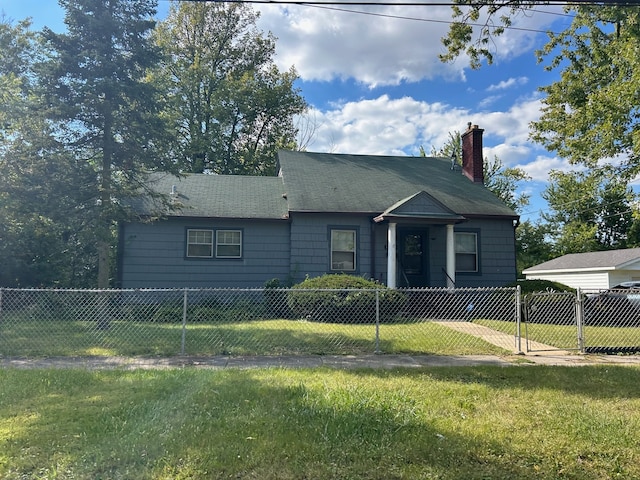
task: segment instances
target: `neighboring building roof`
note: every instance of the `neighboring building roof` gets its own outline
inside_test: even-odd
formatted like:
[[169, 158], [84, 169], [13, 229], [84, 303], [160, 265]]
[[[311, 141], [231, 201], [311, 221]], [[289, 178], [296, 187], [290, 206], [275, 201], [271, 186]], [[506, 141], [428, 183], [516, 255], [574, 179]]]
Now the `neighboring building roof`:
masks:
[[[177, 206], [182, 207], [176, 212], [170, 212], [169, 215], [177, 215], [191, 217], [238, 218], [288, 219], [287, 202], [284, 193], [282, 178], [277, 177], [226, 175], [189, 174], [179, 177], [168, 174], [157, 174], [152, 177], [151, 185], [154, 191], [167, 195]], [[150, 206], [147, 201], [146, 210], [150, 211]], [[172, 188], [175, 194], [171, 196]]]
[[631, 249], [625, 249], [569, 254], [557, 258], [529, 268], [523, 271], [524, 274], [545, 273], [553, 272], [558, 273], [580, 270], [619, 270], [629, 268], [640, 261], [640, 248], [633, 248]]
[[334, 154], [286, 151], [280, 151], [278, 157], [280, 174], [283, 178], [291, 212], [326, 212], [383, 213], [402, 200], [424, 191], [440, 204], [455, 214], [467, 216], [496, 216], [518, 218], [517, 214], [507, 206], [483, 185], [472, 182], [461, 173], [459, 165], [455, 170], [451, 170], [451, 161], [443, 158], [424, 157]]

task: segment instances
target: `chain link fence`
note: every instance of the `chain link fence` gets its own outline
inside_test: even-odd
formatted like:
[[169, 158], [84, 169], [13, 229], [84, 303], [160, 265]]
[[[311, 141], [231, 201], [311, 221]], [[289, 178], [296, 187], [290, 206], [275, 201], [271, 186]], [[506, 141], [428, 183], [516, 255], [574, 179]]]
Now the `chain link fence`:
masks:
[[435, 289], [313, 290], [268, 288], [262, 289], [171, 289], [91, 290], [20, 289], [1, 288], [0, 293], [0, 355], [33, 357], [82, 356], [270, 355], [404, 353], [411, 354], [499, 354], [507, 352], [471, 333], [447, 328], [447, 322], [487, 323], [515, 334], [516, 289]]
[[[585, 353], [640, 353], [640, 294], [628, 291], [578, 292], [541, 292], [520, 297], [518, 288], [460, 289], [436, 289], [314, 290], [269, 288], [259, 289], [167, 289], [95, 290], [20, 289], [0, 288], [0, 356], [10, 357], [111, 356], [142, 357], [146, 356], [347, 355], [379, 353], [455, 355], [476, 354], [505, 354], [520, 350], [520, 339], [526, 341], [524, 351], [573, 350]], [[514, 341], [509, 346], [488, 340], [487, 332], [505, 334]]]
[[524, 297], [524, 324], [523, 335], [526, 339], [528, 352], [553, 349], [574, 350], [585, 353], [623, 354], [640, 352], [640, 291], [623, 290], [583, 291], [579, 290], [575, 293], [565, 292], [543, 292], [531, 294]]

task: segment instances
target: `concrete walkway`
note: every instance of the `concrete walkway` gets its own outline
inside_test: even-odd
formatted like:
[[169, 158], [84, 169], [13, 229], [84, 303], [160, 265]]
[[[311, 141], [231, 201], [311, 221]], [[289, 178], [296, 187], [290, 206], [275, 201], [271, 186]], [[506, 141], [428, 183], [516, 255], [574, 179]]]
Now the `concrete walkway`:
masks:
[[555, 347], [538, 342], [532, 341], [528, 341], [521, 337], [519, 341], [515, 335], [497, 331], [485, 326], [469, 322], [457, 321], [449, 322], [442, 321], [438, 322], [434, 322], [456, 331], [479, 337], [487, 342], [517, 354], [521, 354], [527, 352], [536, 352], [536, 354], [559, 356], [570, 355], [569, 351], [559, 349]]

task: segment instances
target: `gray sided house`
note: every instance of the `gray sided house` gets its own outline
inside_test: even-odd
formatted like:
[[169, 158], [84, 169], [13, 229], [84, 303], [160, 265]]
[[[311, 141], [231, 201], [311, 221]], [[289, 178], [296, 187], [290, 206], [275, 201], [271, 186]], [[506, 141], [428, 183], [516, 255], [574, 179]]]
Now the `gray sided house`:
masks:
[[153, 187], [159, 192], [168, 193], [177, 208], [160, 221], [121, 224], [120, 233], [118, 280], [122, 288], [220, 287], [261, 288], [267, 280], [278, 278], [285, 284], [329, 273], [346, 273], [375, 279], [391, 287], [480, 287], [501, 286], [516, 280], [515, 228], [519, 217], [483, 186], [482, 130], [473, 125], [463, 135], [462, 168], [449, 159], [421, 157], [331, 154], [285, 151], [278, 152], [278, 177], [228, 176], [192, 174], [179, 178], [168, 175], [157, 178]]

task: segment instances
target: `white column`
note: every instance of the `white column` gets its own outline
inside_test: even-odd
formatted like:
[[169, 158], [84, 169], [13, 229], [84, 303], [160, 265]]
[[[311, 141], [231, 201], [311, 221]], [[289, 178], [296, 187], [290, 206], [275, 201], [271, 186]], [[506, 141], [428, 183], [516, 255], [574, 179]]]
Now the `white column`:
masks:
[[446, 272], [448, 276], [447, 281], [447, 287], [452, 288], [455, 286], [455, 273], [456, 269], [455, 254], [455, 244], [454, 225], [449, 223], [446, 227]]
[[389, 223], [388, 226], [387, 251], [387, 286], [390, 288], [396, 288], [397, 284], [397, 277], [396, 246], [396, 223]]

